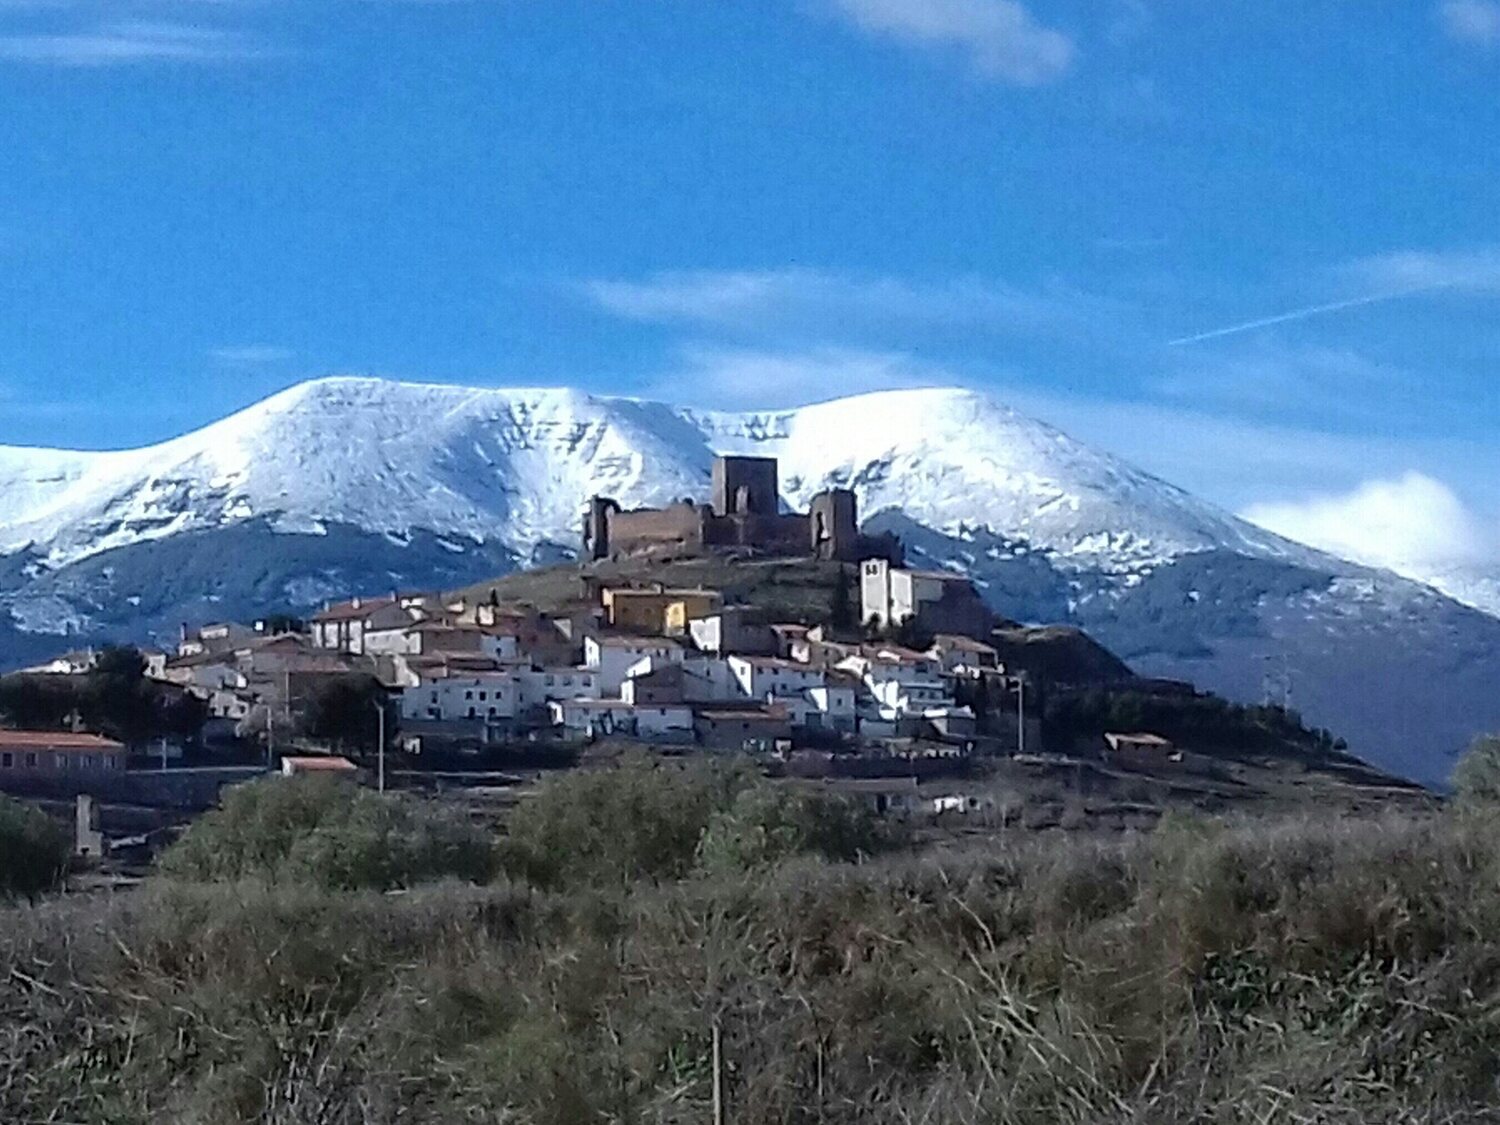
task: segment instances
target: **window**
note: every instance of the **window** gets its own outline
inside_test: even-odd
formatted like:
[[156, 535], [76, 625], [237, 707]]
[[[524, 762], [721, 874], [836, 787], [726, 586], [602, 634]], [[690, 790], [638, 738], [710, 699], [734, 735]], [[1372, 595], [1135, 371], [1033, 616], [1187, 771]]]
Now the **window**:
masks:
[[36, 768], [38, 764], [38, 755], [34, 752], [28, 752], [25, 756], [25, 763], [28, 768]]
[[555, 677], [549, 674], [545, 678], [545, 686], [550, 687], [554, 686], [555, 682]]
[[0, 768], [10, 769], [13, 765], [13, 754], [9, 752], [0, 753]]
[[484, 691], [479, 691], [479, 699], [482, 703], [487, 700], [487, 693]]
[[474, 699], [474, 694], [472, 690], [466, 690], [464, 697], [466, 701], [470, 701]]

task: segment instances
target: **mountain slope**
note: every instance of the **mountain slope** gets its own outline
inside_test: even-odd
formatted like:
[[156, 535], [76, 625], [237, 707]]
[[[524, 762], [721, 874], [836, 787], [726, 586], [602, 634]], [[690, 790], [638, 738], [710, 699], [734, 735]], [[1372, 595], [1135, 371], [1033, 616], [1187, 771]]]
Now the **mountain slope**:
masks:
[[[920, 559], [971, 573], [996, 608], [1012, 618], [1081, 623], [1145, 670], [1190, 675], [1240, 698], [1259, 697], [1265, 670], [1274, 665], [1312, 721], [1336, 729], [1379, 764], [1419, 777], [1437, 778], [1472, 731], [1500, 723], [1500, 705], [1480, 686], [1500, 680], [1500, 620], [1457, 605], [1425, 587], [1296, 546], [974, 392], [945, 389], [888, 392], [786, 411], [743, 414], [697, 412], [556, 388], [488, 390], [336, 378], [304, 384], [194, 433], [150, 448], [105, 454], [0, 448], [0, 607], [11, 623], [0, 635], [0, 656], [33, 650], [36, 633], [132, 637], [165, 633], [180, 621], [310, 606], [340, 591], [460, 584], [515, 567], [566, 557], [575, 545], [584, 498], [601, 492], [633, 507], [706, 494], [714, 452], [752, 452], [781, 458], [784, 495], [794, 506], [833, 483], [856, 488], [868, 523], [897, 529]], [[1462, 669], [1443, 678], [1412, 676], [1411, 659], [1430, 668], [1463, 653]], [[1430, 715], [1418, 733], [1392, 727], [1386, 707], [1404, 703], [1406, 716]]]

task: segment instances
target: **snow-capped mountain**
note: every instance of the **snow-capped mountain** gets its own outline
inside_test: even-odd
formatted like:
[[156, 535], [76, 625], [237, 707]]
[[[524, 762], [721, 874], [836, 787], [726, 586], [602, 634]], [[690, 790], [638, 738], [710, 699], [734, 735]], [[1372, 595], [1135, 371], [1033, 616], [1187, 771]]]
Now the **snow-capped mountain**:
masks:
[[[1500, 724], [1500, 620], [1459, 605], [1416, 583], [1340, 561], [1280, 538], [972, 391], [940, 389], [887, 392], [774, 413], [705, 413], [557, 388], [487, 390], [336, 378], [298, 386], [197, 432], [145, 449], [101, 454], [0, 447], [0, 615], [0, 659], [58, 647], [60, 637], [137, 636], [170, 629], [180, 620], [306, 607], [342, 591], [459, 584], [518, 566], [564, 558], [576, 545], [583, 501], [597, 492], [634, 507], [705, 494], [715, 452], [755, 452], [780, 458], [784, 496], [795, 506], [832, 483], [856, 488], [867, 522], [896, 528], [918, 556], [971, 573], [999, 611], [1021, 619], [1077, 621], [1147, 672], [1184, 675], [1235, 696], [1260, 698], [1264, 673], [1273, 663], [1310, 719], [1344, 734], [1375, 761], [1420, 776], [1437, 778], [1470, 732]], [[1419, 689], [1412, 672], [1454, 665], [1440, 685]]]

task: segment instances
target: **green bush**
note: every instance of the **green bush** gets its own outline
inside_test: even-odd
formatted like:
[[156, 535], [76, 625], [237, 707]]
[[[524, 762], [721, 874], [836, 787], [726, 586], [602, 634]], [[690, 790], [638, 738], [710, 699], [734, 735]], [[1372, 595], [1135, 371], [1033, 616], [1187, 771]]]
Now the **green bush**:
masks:
[[66, 873], [71, 853], [71, 841], [63, 826], [36, 807], [0, 795], [0, 899], [26, 898], [32, 900], [60, 885]]
[[494, 849], [490, 837], [445, 806], [403, 795], [382, 795], [333, 777], [270, 778], [233, 788], [225, 796], [221, 808], [201, 818], [162, 858], [161, 870], [168, 875], [199, 881], [229, 881], [249, 878], [309, 883], [332, 889], [390, 889], [446, 877], [482, 882], [494, 874]]
[[705, 827], [698, 849], [698, 861], [706, 872], [742, 871], [769, 866], [796, 855], [811, 854], [830, 861], [852, 861], [885, 849], [891, 842], [871, 813], [847, 800], [763, 784], [741, 790], [728, 808], [716, 810]]
[[890, 843], [867, 812], [841, 800], [801, 793], [786, 784], [767, 781], [746, 764], [699, 759], [687, 764], [641, 758], [611, 769], [573, 772], [550, 779], [512, 815], [501, 863], [515, 876], [545, 887], [624, 884], [639, 880], [670, 881], [687, 877], [698, 867], [720, 873], [768, 865], [795, 855], [811, 853], [838, 862], [881, 850]]
[[730, 806], [738, 793], [759, 781], [753, 772], [738, 765], [698, 760], [686, 764], [639, 757], [614, 768], [569, 772], [549, 779], [511, 815], [501, 861], [516, 876], [546, 887], [590, 883], [617, 884], [641, 879], [670, 880], [683, 878], [692, 870], [701, 838], [715, 812]]

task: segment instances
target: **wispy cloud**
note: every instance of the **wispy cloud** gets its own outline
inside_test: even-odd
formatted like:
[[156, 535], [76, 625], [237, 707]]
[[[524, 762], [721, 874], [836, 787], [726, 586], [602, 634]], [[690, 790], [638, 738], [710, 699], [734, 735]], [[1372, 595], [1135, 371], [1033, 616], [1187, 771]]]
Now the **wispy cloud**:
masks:
[[826, 332], [834, 328], [857, 329], [874, 324], [928, 325], [1022, 329], [1078, 321], [1094, 315], [1118, 313], [1121, 303], [1077, 291], [1032, 292], [1001, 283], [971, 279], [931, 284], [914, 283], [890, 278], [869, 278], [809, 269], [773, 271], [703, 271], [662, 273], [642, 280], [598, 280], [587, 283], [584, 290], [599, 306], [616, 315], [645, 322], [691, 324], [718, 328], [765, 329], [811, 326]]
[[1500, 3], [1495, 0], [1445, 0], [1439, 7], [1438, 12], [1441, 23], [1450, 36], [1461, 41], [1487, 48], [1500, 47]]
[[718, 409], [777, 409], [866, 392], [960, 383], [964, 381], [952, 373], [898, 353], [839, 348], [822, 348], [801, 352], [780, 352], [689, 346], [681, 350], [678, 367], [648, 386], [648, 396], [686, 405]]
[[1341, 268], [1338, 273], [1370, 286], [1424, 291], [1446, 288], [1465, 291], [1500, 293], [1500, 247], [1481, 247], [1473, 249], [1436, 251], [1428, 250], [1405, 250], [1361, 258]]
[[866, 33], [917, 46], [957, 49], [966, 55], [977, 73], [988, 78], [1031, 87], [1058, 80], [1070, 70], [1077, 52], [1074, 42], [1065, 33], [1040, 25], [1019, 0], [829, 0], [834, 8]]
[[1362, 258], [1329, 271], [1342, 288], [1360, 288], [1363, 292], [1221, 327], [1217, 327], [1166, 341], [1169, 348], [1212, 340], [1368, 306], [1445, 291], [1500, 293], [1500, 249], [1483, 248], [1459, 251], [1401, 251]]
[[86, 28], [43, 33], [0, 35], [0, 59], [39, 65], [79, 68], [92, 68], [154, 64], [206, 65], [263, 58], [273, 53], [263, 44], [240, 33], [189, 24], [132, 20], [97, 24]]
[[1415, 286], [1392, 292], [1370, 294], [1301, 308], [1232, 325], [1213, 329], [1170, 340], [1166, 346], [1175, 347], [1207, 341], [1329, 314], [1421, 294], [1448, 287], [1450, 283], [1435, 283]]
[[249, 344], [223, 347], [212, 349], [209, 354], [212, 359], [220, 363], [237, 366], [258, 366], [285, 362], [295, 357], [295, 352], [284, 347], [266, 344]]

